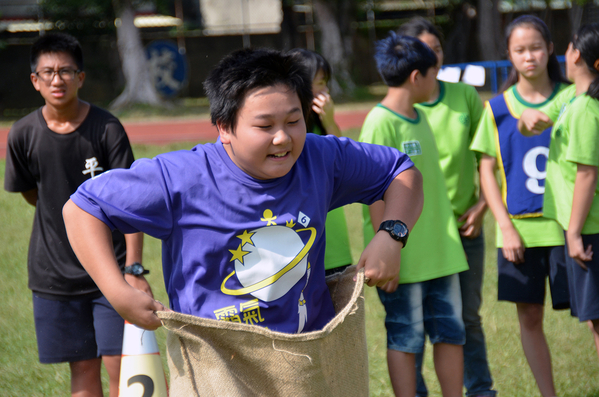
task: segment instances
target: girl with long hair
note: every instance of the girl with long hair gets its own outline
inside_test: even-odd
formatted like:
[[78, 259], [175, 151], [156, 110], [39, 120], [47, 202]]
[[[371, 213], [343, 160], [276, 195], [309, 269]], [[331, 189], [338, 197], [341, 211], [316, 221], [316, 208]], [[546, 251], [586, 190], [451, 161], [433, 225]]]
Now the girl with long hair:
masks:
[[[531, 108], [542, 110], [552, 106], [557, 96], [567, 85], [561, 73], [547, 26], [540, 18], [526, 14], [514, 20], [506, 29], [507, 53], [513, 67], [502, 94], [488, 101], [471, 148], [482, 153], [480, 167], [481, 187], [486, 200], [497, 222], [497, 233], [498, 299], [515, 302], [520, 326], [520, 332], [523, 349], [542, 396], [549, 397], [556, 395], [553, 379], [550, 353], [543, 330], [545, 287], [548, 276], [554, 310], [569, 308], [569, 298], [565, 260], [563, 233], [558, 223], [543, 216], [543, 197], [545, 190], [545, 167], [549, 150], [551, 132], [549, 128], [535, 138], [528, 138], [521, 135], [517, 128], [518, 120], [524, 111]], [[501, 186], [497, 183], [495, 175], [497, 168], [500, 174]]]

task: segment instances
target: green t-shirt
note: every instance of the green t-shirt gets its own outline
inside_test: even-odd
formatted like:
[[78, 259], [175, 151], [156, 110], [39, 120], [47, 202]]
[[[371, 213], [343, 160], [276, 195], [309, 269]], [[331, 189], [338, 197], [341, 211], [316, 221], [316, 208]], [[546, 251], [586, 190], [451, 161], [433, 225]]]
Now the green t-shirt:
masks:
[[[424, 206], [422, 214], [411, 232], [406, 248], [402, 249], [399, 279], [400, 284], [420, 282], [454, 274], [468, 269], [468, 267], [455, 220], [447, 194], [447, 189], [439, 164], [439, 157], [434, 137], [424, 115], [420, 110], [416, 110], [418, 117], [413, 120], [398, 114], [379, 104], [368, 113], [360, 135], [360, 142], [372, 143], [396, 148], [408, 154], [423, 176]], [[364, 232], [365, 244], [368, 244], [374, 235], [374, 231], [367, 207], [364, 205]]]
[[[552, 220], [545, 217], [512, 219], [512, 223], [522, 239], [525, 247], [533, 247], [554, 246], [563, 245], [564, 241], [563, 232], [559, 224]], [[491, 157], [497, 158], [497, 154], [499, 150], [496, 134], [496, 127], [494, 119], [488, 103], [487, 102], [471, 146], [472, 150], [486, 154]], [[510, 111], [515, 118], [519, 118], [523, 111], [528, 108], [534, 108], [541, 111], [551, 107], [556, 99], [557, 94], [567, 86], [561, 84], [556, 86], [551, 96], [544, 103], [534, 104], [527, 102], [519, 95], [514, 85], [507, 89], [505, 93], [507, 105]], [[497, 224], [496, 243], [499, 248], [503, 246], [503, 239], [501, 231]]]
[[[332, 210], [328, 213], [325, 224], [325, 234], [326, 238], [325, 255], [325, 269], [328, 270], [353, 263], [350, 246], [347, 224], [343, 207]], [[323, 135], [319, 127], [315, 125], [312, 132], [318, 135]]]
[[416, 108], [421, 109], [425, 115], [435, 137], [439, 154], [441, 169], [444, 175], [449, 197], [456, 220], [478, 201], [476, 177], [476, 154], [469, 148], [475, 132], [483, 110], [482, 102], [475, 88], [462, 83], [450, 83], [439, 81], [440, 91], [438, 99], [430, 103], [417, 104]]
[[554, 100], [549, 104], [541, 110], [546, 114], [552, 119], [555, 124], [561, 111], [564, 105], [569, 102], [575, 97], [576, 87], [573, 83], [560, 90], [555, 96]]
[[[599, 167], [599, 101], [583, 93], [567, 102], [553, 128], [547, 170], [547, 177], [543, 211], [546, 217], [557, 220], [564, 229], [568, 229], [572, 208], [574, 187], [577, 170], [577, 163]], [[599, 234], [599, 185], [598, 183], [589, 213], [586, 219], [581, 234]]]

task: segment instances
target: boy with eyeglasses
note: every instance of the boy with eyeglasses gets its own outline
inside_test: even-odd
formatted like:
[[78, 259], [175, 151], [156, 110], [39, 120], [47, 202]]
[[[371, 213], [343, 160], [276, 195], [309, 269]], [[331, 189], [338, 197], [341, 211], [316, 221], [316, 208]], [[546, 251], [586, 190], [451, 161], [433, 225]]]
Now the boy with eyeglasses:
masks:
[[[134, 160], [129, 141], [121, 124], [113, 115], [78, 98], [78, 90], [83, 86], [85, 76], [81, 46], [74, 37], [62, 34], [46, 34], [33, 44], [31, 52], [31, 80], [34, 87], [44, 97], [45, 105], [16, 122], [9, 133], [5, 177], [5, 190], [12, 192], [20, 192], [28, 203], [36, 207], [28, 258], [29, 287], [33, 292], [33, 304], [40, 363], [69, 362], [71, 371], [71, 391], [73, 395], [102, 396], [101, 365], [103, 360], [110, 379], [110, 395], [116, 397], [118, 392], [123, 325], [123, 320], [108, 302], [79, 262], [69, 245], [61, 212], [63, 205], [82, 183], [114, 168], [128, 168]], [[143, 235], [139, 233], [127, 235], [116, 232], [112, 234], [115, 255], [125, 279], [129, 284], [151, 296], [152, 292], [143, 275], [146, 271], [139, 271], [142, 253]]]

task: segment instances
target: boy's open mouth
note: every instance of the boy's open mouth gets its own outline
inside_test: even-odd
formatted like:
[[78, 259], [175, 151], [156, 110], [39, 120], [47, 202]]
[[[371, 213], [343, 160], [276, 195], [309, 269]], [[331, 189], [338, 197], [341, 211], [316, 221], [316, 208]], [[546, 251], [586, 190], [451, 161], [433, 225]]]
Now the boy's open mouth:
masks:
[[282, 158], [288, 155], [290, 153], [288, 152], [285, 152], [283, 153], [272, 154], [267, 157], [278, 158]]

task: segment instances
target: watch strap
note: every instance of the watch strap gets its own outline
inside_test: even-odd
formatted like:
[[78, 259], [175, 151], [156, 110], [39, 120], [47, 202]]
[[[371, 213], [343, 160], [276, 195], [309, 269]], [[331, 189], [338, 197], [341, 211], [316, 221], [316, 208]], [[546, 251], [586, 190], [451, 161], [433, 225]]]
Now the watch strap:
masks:
[[[142, 264], [138, 262], [135, 262], [130, 265], [124, 267], [124, 274], [131, 274], [136, 276], [149, 274], [150, 271], [144, 268]], [[141, 272], [138, 270], [141, 269]]]

